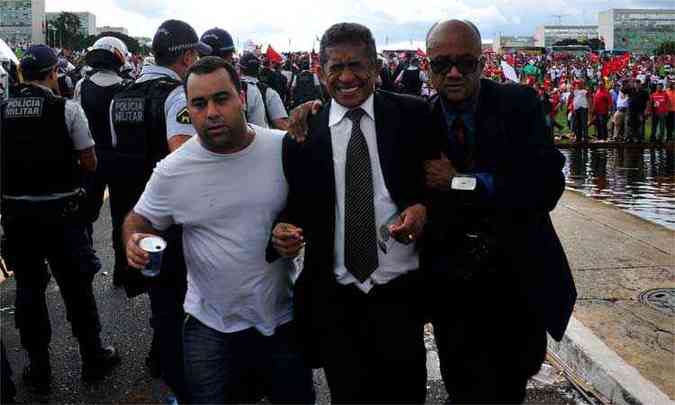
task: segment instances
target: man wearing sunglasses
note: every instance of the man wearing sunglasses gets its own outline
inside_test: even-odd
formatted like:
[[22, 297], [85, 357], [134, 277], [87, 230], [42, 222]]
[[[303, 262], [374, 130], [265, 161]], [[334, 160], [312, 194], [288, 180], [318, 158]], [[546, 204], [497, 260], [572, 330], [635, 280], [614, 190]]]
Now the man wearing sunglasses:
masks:
[[433, 323], [443, 380], [453, 403], [519, 403], [524, 400], [527, 380], [539, 370], [546, 353], [546, 331], [558, 341], [562, 338], [576, 298], [576, 291], [565, 255], [549, 217], [564, 189], [563, 158], [546, 134], [543, 109], [534, 90], [520, 85], [503, 85], [480, 77], [483, 67], [480, 34], [474, 24], [451, 19], [433, 26], [427, 36], [427, 52], [430, 64], [430, 82], [439, 94], [430, 100], [435, 127], [429, 135], [437, 141], [438, 159], [426, 162], [426, 184], [434, 191], [421, 261], [428, 274]]

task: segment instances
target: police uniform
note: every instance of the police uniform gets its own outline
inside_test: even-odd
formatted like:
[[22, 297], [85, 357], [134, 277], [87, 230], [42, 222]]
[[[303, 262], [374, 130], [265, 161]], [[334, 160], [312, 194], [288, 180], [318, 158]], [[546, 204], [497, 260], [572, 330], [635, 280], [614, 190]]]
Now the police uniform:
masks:
[[124, 218], [127, 213], [119, 203], [116, 197], [118, 186], [127, 179], [119, 175], [124, 166], [117, 162], [112, 140], [109, 117], [109, 110], [113, 97], [130, 83], [113, 71], [107, 70], [100, 70], [84, 78], [76, 85], [74, 99], [81, 104], [89, 122], [89, 126], [96, 145], [96, 152], [98, 160], [97, 171], [85, 178], [85, 187], [87, 191], [87, 198], [83, 208], [83, 214], [90, 225], [88, 232], [92, 231], [92, 224], [97, 220], [104, 200], [104, 194], [107, 186], [112, 220], [112, 242], [114, 253], [114, 272], [113, 281], [115, 285], [119, 285], [122, 281], [120, 277], [127, 265], [124, 247], [122, 243], [121, 231]]
[[[51, 89], [34, 82], [18, 86], [18, 92], [0, 106], [2, 137], [2, 185], [2, 224], [6, 240], [6, 250], [2, 255], [16, 276], [16, 325], [19, 330], [22, 344], [29, 354], [30, 364], [23, 376], [34, 380], [36, 388], [48, 390], [51, 372], [48, 349], [51, 338], [51, 329], [45, 294], [50, 277], [45, 260], [59, 287], [74, 336], [78, 339], [83, 363], [82, 376], [85, 380], [100, 378], [119, 359], [113, 347], [103, 348], [99, 336], [101, 328], [92, 286], [93, 277], [100, 267], [88, 240], [79, 207], [82, 200], [81, 173], [76, 152], [91, 148], [95, 145], [90, 135], [87, 120], [80, 106], [55, 95]], [[30, 47], [20, 65], [24, 71], [47, 71], [56, 64], [56, 56], [50, 48], [42, 45]]]
[[[127, 212], [133, 208], [143, 191], [157, 162], [169, 153], [168, 140], [177, 135], [196, 135], [195, 130], [191, 123], [186, 104], [186, 98], [180, 76], [174, 71], [161, 65], [149, 65], [143, 67], [140, 77], [123, 91], [115, 95], [110, 107], [111, 134], [123, 174], [127, 180], [116, 190], [121, 204]], [[163, 255], [161, 270], [159, 276], [148, 280], [152, 314], [151, 322], [154, 332], [153, 340], [159, 344], [161, 374], [164, 380], [180, 400], [185, 396], [182, 345], [183, 302], [187, 288], [187, 277], [182, 245], [182, 228], [175, 226], [161, 234], [168, 243]], [[212, 48], [200, 42], [193, 28], [180, 20], [167, 20], [160, 26], [153, 40], [152, 48], [155, 55], [180, 54], [193, 48], [203, 54], [209, 54]], [[128, 269], [136, 274], [137, 270]]]

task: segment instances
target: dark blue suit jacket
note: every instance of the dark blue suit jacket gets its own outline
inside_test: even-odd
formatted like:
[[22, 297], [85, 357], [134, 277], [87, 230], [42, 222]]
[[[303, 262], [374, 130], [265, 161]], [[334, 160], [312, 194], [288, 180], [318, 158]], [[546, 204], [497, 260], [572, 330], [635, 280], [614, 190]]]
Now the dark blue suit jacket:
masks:
[[[308, 139], [300, 145], [287, 136], [284, 142], [284, 169], [289, 185], [288, 201], [284, 220], [297, 225], [303, 229], [306, 242], [304, 268], [294, 287], [294, 310], [303, 349], [313, 367], [319, 367], [315, 337], [323, 330], [340, 304], [335, 298], [335, 289], [338, 285], [334, 274], [335, 202], [336, 196], [333, 157], [330, 129], [328, 125], [329, 108], [325, 108], [310, 120]], [[423, 163], [426, 153], [424, 138], [428, 133], [426, 126], [431, 121], [427, 102], [420, 98], [379, 91], [374, 96], [374, 108], [378, 151], [384, 180], [393, 200], [401, 211], [412, 205], [423, 202], [425, 198]], [[417, 294], [421, 285], [411, 286], [411, 294]]]
[[[485, 213], [495, 233], [500, 273], [508, 272], [511, 285], [503, 287], [512, 289], [515, 297], [525, 299], [529, 308], [538, 315], [550, 334], [558, 341], [562, 338], [573, 309], [576, 298], [576, 291], [567, 259], [549, 216], [563, 192], [565, 183], [563, 174], [564, 158], [546, 135], [543, 109], [533, 89], [518, 85], [503, 85], [483, 78], [475, 114], [476, 132], [474, 153], [474, 172], [490, 173], [494, 181], [494, 195], [483, 194], [473, 202], [475, 211]], [[467, 211], [458, 209], [456, 192], [436, 192], [429, 211], [429, 222], [425, 237], [423, 263], [433, 274], [440, 275], [452, 267], [452, 241], [465, 219], [460, 217]], [[433, 120], [431, 131], [437, 151], [446, 150], [448, 143], [448, 127], [440, 101], [437, 97], [431, 100]], [[461, 166], [460, 162], [455, 162], [456, 167]]]

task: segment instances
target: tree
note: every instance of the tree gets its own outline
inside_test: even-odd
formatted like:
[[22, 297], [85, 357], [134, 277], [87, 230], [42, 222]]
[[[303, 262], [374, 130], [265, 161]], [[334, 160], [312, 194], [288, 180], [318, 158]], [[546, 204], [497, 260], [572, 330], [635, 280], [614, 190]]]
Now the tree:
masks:
[[63, 12], [58, 15], [58, 17], [50, 23], [54, 30], [53, 45], [62, 48], [78, 49], [82, 47], [84, 36], [81, 32], [81, 24], [78, 16], [72, 13]]
[[605, 48], [605, 44], [601, 39], [597, 38], [592, 38], [587, 40], [586, 43], [593, 51], [604, 50]]
[[655, 53], [657, 55], [674, 55], [675, 53], [675, 41], [664, 41], [656, 48]]
[[576, 45], [580, 45], [579, 41], [577, 39], [573, 39], [567, 38], [556, 42], [556, 43], [552, 44], [555, 46], [563, 46]]

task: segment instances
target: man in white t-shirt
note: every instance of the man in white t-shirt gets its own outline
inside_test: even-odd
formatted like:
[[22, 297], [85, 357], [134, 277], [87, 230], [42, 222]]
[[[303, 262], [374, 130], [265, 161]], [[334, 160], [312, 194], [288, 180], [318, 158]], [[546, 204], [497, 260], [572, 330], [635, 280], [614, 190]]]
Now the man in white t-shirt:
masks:
[[574, 127], [577, 143], [581, 143], [587, 141], [588, 129], [588, 111], [589, 107], [587, 91], [584, 87], [583, 81], [578, 80], [574, 83], [575, 88], [573, 92], [574, 123]]
[[305, 367], [295, 347], [289, 275], [290, 261], [265, 262], [265, 252], [274, 221], [285, 206], [288, 188], [283, 169], [281, 132], [248, 125], [245, 119], [240, 79], [233, 67], [218, 57], [205, 57], [191, 67], [186, 76], [186, 94], [191, 121], [198, 134], [158, 164], [142, 196], [124, 224], [124, 237], [130, 266], [141, 269], [149, 262], [149, 256], [137, 245], [141, 239], [156, 234], [174, 224], [182, 224], [184, 253], [188, 272], [188, 289], [184, 306], [187, 316], [184, 329], [184, 349], [187, 395], [189, 403], [255, 403], [264, 395], [273, 403], [315, 403], [311, 370]]

